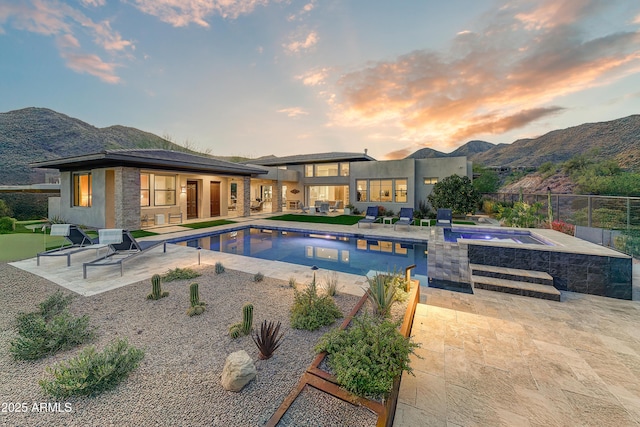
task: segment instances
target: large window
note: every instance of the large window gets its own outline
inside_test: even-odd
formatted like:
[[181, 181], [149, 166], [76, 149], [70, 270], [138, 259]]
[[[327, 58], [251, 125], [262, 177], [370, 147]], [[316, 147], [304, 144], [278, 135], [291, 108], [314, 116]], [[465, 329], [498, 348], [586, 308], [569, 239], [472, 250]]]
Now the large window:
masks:
[[391, 202], [392, 200], [393, 189], [392, 188], [393, 184], [393, 180], [370, 180], [369, 183], [370, 197], [370, 201], [385, 202]]
[[304, 166], [305, 177], [326, 177], [345, 176], [349, 176], [349, 163], [322, 163], [318, 164], [308, 164]]
[[140, 206], [150, 206], [150, 174], [146, 173], [142, 173], [140, 176], [140, 185], [141, 189], [140, 200]]
[[357, 200], [359, 202], [364, 202], [368, 201], [367, 182], [366, 180], [356, 180]]
[[306, 165], [305, 166], [305, 177], [313, 177], [314, 175], [314, 167], [312, 164], [308, 164]]
[[320, 177], [338, 176], [338, 163], [327, 163], [325, 164], [319, 164], [315, 165], [315, 176]]
[[92, 178], [91, 173], [87, 172], [82, 173], [73, 173], [73, 206], [86, 207], [92, 207]]
[[407, 180], [405, 179], [399, 179], [395, 180], [395, 202], [400, 203], [406, 203], [407, 201]]
[[156, 175], [154, 182], [154, 205], [159, 206], [176, 205], [176, 176], [170, 176]]
[[407, 179], [373, 179], [369, 180], [356, 180], [357, 198], [357, 202], [385, 202], [406, 203], [408, 190]]

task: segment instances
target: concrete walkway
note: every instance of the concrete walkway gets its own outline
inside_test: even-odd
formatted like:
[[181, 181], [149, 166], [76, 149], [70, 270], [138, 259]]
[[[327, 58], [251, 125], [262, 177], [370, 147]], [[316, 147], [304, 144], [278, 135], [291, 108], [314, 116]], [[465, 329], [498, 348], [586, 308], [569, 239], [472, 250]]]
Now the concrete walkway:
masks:
[[475, 289], [474, 295], [456, 293], [432, 288], [422, 289], [422, 296], [427, 301], [417, 307], [412, 334], [421, 347], [412, 361], [415, 376], [403, 374], [394, 427], [431, 426], [634, 426], [640, 424], [640, 303], [637, 299], [637, 285], [640, 281], [640, 263], [634, 266], [635, 301], [627, 301], [566, 292], [566, 301], [554, 302]]

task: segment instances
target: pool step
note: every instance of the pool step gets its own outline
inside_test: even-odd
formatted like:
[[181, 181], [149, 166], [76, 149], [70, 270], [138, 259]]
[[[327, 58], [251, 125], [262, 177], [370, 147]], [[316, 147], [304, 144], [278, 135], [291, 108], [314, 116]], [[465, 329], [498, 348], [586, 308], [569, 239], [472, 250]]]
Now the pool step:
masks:
[[471, 276], [471, 280], [475, 288], [483, 289], [557, 301], [560, 301], [561, 292], [553, 286], [553, 278], [549, 274], [545, 272], [507, 268], [474, 264], [470, 264]]

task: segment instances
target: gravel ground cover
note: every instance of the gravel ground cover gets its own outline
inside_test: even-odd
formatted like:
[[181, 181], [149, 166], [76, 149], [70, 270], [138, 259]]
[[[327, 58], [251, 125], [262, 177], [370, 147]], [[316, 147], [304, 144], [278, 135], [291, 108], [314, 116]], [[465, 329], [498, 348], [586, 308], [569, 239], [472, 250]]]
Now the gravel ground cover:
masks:
[[[139, 368], [123, 383], [113, 390], [92, 398], [75, 398], [59, 403], [44, 394], [37, 381], [45, 376], [45, 368], [80, 353], [81, 347], [33, 362], [15, 362], [9, 352], [9, 343], [16, 336], [15, 317], [20, 312], [35, 310], [37, 304], [61, 287], [6, 264], [0, 265], [0, 403], [0, 426], [179, 426], [202, 425], [225, 426], [257, 426], [265, 423], [294, 386], [314, 356], [313, 346], [328, 327], [314, 332], [300, 331], [289, 328], [288, 314], [293, 300], [293, 290], [283, 281], [267, 278], [262, 282], [252, 282], [253, 275], [230, 270], [220, 275], [214, 275], [213, 266], [202, 267], [202, 276], [192, 280], [164, 283], [162, 288], [171, 294], [157, 301], [145, 299], [152, 287], [149, 280], [90, 297], [77, 297], [69, 308], [74, 315], [88, 314], [99, 335], [93, 343], [99, 351], [116, 338], [127, 337], [132, 345], [144, 349], [146, 354]], [[254, 305], [254, 328], [264, 320], [281, 321], [285, 338], [272, 359], [260, 361], [257, 349], [249, 336], [231, 340], [227, 328], [242, 319], [242, 306], [249, 302]], [[220, 377], [227, 354], [245, 349], [256, 362], [258, 377], [239, 393], [226, 392], [220, 384]], [[333, 398], [317, 402], [312, 398], [297, 402], [296, 411], [287, 415], [297, 418], [296, 425], [325, 426], [322, 413], [309, 417], [303, 415], [327, 401], [327, 413], [335, 412]], [[209, 305], [201, 316], [188, 317], [185, 312], [189, 305], [189, 283], [200, 283], [200, 298]], [[349, 410], [340, 410], [342, 425], [361, 425], [361, 409]], [[346, 315], [359, 299], [355, 296], [339, 294], [335, 301]], [[49, 404], [45, 411], [33, 411], [35, 403], [39, 409], [41, 403]], [[26, 408], [26, 412], [15, 412], [15, 406]]]

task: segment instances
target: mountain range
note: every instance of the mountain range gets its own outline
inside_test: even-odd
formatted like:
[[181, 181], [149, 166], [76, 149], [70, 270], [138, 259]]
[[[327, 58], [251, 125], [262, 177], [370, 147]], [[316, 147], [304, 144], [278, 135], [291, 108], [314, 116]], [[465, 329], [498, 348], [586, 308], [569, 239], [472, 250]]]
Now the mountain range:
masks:
[[550, 132], [536, 138], [519, 139], [510, 144], [493, 144], [483, 141], [471, 141], [452, 152], [447, 154], [428, 148], [421, 149], [407, 157], [415, 158], [460, 156], [465, 155], [472, 161], [486, 166], [537, 167], [546, 162], [560, 163], [580, 154], [588, 154], [597, 159], [615, 159], [622, 168], [640, 171], [640, 115], [632, 115], [627, 117], [605, 122], [589, 123]]
[[[182, 151], [190, 151], [184, 147], [150, 133], [133, 128], [116, 125], [104, 128], [98, 128], [82, 121], [49, 109], [32, 107], [0, 114], [0, 185], [6, 185], [44, 182], [44, 172], [31, 170], [27, 165], [32, 162], [101, 151], [108, 149], [147, 148], [158, 148]], [[470, 141], [450, 153], [444, 153], [425, 147], [407, 157], [413, 158], [467, 156], [471, 161], [488, 166], [538, 166], [548, 161], [560, 163], [579, 154], [592, 153], [597, 157], [617, 160], [622, 167], [640, 171], [640, 115], [633, 115], [620, 119], [597, 123], [589, 123], [561, 130], [556, 130], [536, 138], [521, 139], [509, 144], [494, 144], [483, 141]]]

